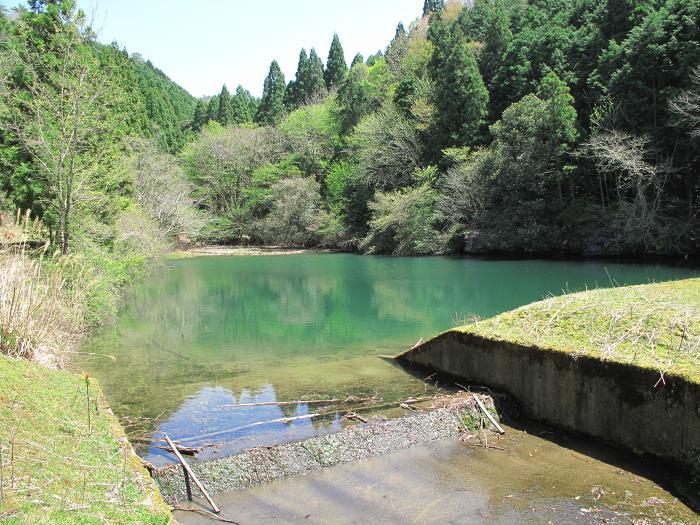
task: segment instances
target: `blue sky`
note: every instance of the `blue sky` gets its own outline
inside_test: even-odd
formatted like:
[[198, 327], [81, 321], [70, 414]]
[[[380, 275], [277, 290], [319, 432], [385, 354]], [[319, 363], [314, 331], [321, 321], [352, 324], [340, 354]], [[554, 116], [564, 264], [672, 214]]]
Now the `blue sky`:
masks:
[[[263, 81], [272, 59], [278, 60], [288, 80], [294, 76], [300, 48], [314, 47], [325, 62], [334, 31], [339, 34], [348, 63], [358, 51], [366, 57], [380, 49], [384, 49], [392, 37], [399, 20], [407, 26], [422, 13], [423, 0], [116, 0], [78, 0], [78, 4], [89, 14], [94, 13], [94, 25], [102, 42], [107, 43], [116, 40], [131, 53], [137, 52], [160, 68], [171, 78], [196, 96], [218, 93], [225, 82], [231, 91], [240, 83], [256, 95], [261, 95]], [[0, 0], [5, 7], [24, 3], [17, 0]]]

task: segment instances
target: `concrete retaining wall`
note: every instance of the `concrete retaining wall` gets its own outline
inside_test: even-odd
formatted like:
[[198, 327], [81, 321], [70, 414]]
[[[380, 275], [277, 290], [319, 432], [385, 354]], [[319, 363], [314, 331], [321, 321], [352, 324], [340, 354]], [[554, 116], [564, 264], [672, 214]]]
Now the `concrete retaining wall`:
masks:
[[509, 393], [517, 399], [524, 414], [528, 417], [587, 434], [631, 449], [637, 452], [651, 454], [687, 466], [698, 466], [700, 453], [700, 386], [678, 377], [666, 377], [666, 385], [654, 388], [661, 375], [654, 371], [588, 357], [575, 358], [569, 354], [486, 339], [459, 331], [449, 331], [399, 356], [400, 361], [419, 364], [436, 370], [465, 378], [473, 385], [483, 385]]

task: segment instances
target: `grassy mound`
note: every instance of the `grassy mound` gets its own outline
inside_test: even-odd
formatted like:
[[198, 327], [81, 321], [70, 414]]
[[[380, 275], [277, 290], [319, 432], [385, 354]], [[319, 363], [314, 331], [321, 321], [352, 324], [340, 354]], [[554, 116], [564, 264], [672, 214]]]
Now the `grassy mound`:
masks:
[[599, 289], [546, 299], [488, 319], [455, 329], [487, 338], [580, 355], [585, 355], [657, 370], [665, 374], [678, 375], [700, 383], [700, 278], [663, 283], [608, 289]]
[[64, 372], [53, 371], [21, 359], [13, 359], [0, 355], [0, 447], [2, 458], [0, 470], [0, 522], [12, 524], [76, 523], [124, 523], [165, 524], [171, 521], [169, 509], [163, 502], [152, 481], [129, 446], [117, 421], [108, 411], [97, 384], [93, 379]]

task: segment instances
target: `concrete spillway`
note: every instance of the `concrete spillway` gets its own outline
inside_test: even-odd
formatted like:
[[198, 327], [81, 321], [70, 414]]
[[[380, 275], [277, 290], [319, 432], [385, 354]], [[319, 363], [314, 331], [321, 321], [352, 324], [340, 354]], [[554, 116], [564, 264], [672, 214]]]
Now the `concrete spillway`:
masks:
[[700, 385], [682, 377], [667, 375], [661, 382], [659, 372], [630, 365], [606, 361], [600, 359], [487, 339], [461, 330], [450, 330], [400, 355], [398, 361], [422, 365], [437, 371], [465, 378], [471, 385], [484, 385], [510, 394], [518, 400], [524, 413], [528, 417], [587, 434], [641, 453], [650, 454], [689, 467], [697, 467], [700, 461]]

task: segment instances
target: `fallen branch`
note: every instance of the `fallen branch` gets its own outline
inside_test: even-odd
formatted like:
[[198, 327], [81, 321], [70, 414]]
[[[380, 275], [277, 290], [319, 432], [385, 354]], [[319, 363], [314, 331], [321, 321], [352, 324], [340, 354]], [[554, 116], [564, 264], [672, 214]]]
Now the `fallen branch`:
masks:
[[[218, 507], [209, 495], [206, 490], [190, 467], [179, 452], [176, 445], [171, 441], [167, 433], [163, 433], [164, 438], [170, 446], [172, 451], [180, 462], [185, 473], [185, 479], [188, 480], [188, 476], [192, 479], [209, 503], [216, 514], [220, 514], [220, 510]], [[191, 500], [191, 492], [188, 490], [189, 499]]]
[[352, 396], [342, 399], [337, 398], [322, 400], [323, 399], [313, 400], [281, 401], [277, 402], [242, 403], [236, 404], [221, 405], [222, 407], [233, 408], [267, 406], [285, 406], [303, 404], [343, 404], [368, 402], [373, 400], [376, 398], [359, 398]]
[[488, 411], [480, 399], [476, 395], [472, 395], [481, 410], [497, 430], [499, 434], [505, 434], [504, 430]]
[[[179, 445], [175, 445], [177, 449], [181, 454], [193, 456], [201, 452], [203, 447], [190, 447]], [[170, 446], [155, 445], [155, 448], [163, 450], [171, 450]]]
[[181, 441], [191, 441], [197, 439], [207, 439], [218, 436], [235, 432], [252, 427], [274, 423], [287, 423], [298, 420], [315, 418], [322, 415], [314, 412], [313, 414], [299, 416], [280, 418], [271, 420], [256, 422], [251, 424], [245, 425], [231, 429], [223, 430], [203, 435], [187, 437], [188, 438], [181, 438]]
[[197, 509], [175, 506], [170, 508], [175, 511], [187, 512], [191, 512], [195, 513], [226, 523], [234, 524], [235, 525], [239, 525], [239, 523], [232, 520], [227, 519], [223, 517], [210, 512], [203, 509]]
[[353, 420], [358, 421], [363, 423], [367, 423], [368, 422], [365, 418], [354, 412], [350, 412], [350, 413], [344, 415], [342, 418], [343, 419]]

